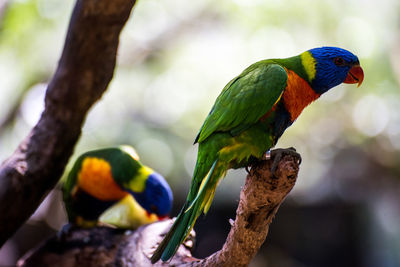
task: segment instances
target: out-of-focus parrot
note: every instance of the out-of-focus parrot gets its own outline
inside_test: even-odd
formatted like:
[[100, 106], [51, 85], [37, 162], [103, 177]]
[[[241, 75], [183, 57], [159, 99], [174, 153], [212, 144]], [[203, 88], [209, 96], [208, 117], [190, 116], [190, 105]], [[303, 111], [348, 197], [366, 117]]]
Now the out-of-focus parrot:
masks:
[[228, 169], [246, 167], [254, 160], [258, 160], [275, 145], [283, 133], [297, 118], [305, 107], [331, 88], [343, 83], [357, 83], [361, 85], [364, 75], [358, 59], [355, 55], [346, 50], [335, 47], [322, 47], [309, 50], [297, 56], [283, 59], [270, 59], [260, 61], [250, 66], [227, 84], [220, 94], [195, 139], [195, 143], [199, 143], [197, 160], [189, 193], [186, 202], [170, 230], [154, 253], [151, 260], [155, 264], [160, 258], [165, 262], [174, 255], [178, 247], [185, 239], [193, 227], [197, 218], [202, 212], [207, 213], [213, 199], [217, 185], [225, 175]]
[[119, 227], [132, 228], [160, 219], [168, 215], [172, 207], [172, 191], [164, 178], [150, 168], [141, 164], [134, 149], [129, 146], [116, 147], [90, 151], [83, 154], [77, 159], [64, 184], [64, 201], [70, 222], [81, 227], [91, 227], [96, 225], [99, 220]]

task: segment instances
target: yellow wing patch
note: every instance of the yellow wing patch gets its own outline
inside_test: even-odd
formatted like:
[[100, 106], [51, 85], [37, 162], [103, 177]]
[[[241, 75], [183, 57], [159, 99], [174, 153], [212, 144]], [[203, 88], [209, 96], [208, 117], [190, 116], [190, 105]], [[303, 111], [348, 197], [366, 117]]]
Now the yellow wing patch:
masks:
[[284, 91], [282, 91], [282, 92], [279, 96], [277, 100], [275, 102], [273, 106], [273, 107], [280, 101]]
[[302, 64], [308, 76], [309, 80], [310, 81], [311, 81], [315, 78], [316, 72], [316, 67], [315, 69], [316, 62], [310, 52], [306, 51], [300, 55], [301, 57]]
[[153, 214], [148, 214], [137, 202], [131, 195], [127, 195], [121, 200], [117, 203], [108, 209], [100, 216], [99, 220], [100, 222], [113, 225], [119, 228], [126, 228], [135, 229], [142, 225], [154, 222], [158, 220], [157, 215]]
[[90, 195], [96, 198], [101, 200], [108, 201], [118, 200], [122, 198], [128, 194], [127, 192], [122, 190], [118, 184], [113, 179], [111, 171], [111, 167], [109, 163], [103, 159], [92, 157], [88, 157], [83, 160], [80, 172], [78, 174], [78, 186], [84, 191]]

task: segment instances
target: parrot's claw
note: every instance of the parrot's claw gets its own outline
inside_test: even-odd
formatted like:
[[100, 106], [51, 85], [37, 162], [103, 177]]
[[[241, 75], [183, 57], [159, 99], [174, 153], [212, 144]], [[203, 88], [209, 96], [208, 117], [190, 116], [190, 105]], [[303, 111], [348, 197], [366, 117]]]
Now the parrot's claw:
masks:
[[299, 165], [301, 164], [302, 160], [301, 155], [298, 153], [297, 153], [295, 148], [291, 147], [290, 148], [282, 149], [281, 148], [270, 151], [270, 159], [273, 159], [273, 162], [271, 168], [271, 174], [274, 175], [277, 169], [279, 163], [283, 156], [288, 155], [292, 156], [297, 159]]
[[250, 174], [250, 171], [249, 166], [245, 166], [245, 169], [248, 174]]

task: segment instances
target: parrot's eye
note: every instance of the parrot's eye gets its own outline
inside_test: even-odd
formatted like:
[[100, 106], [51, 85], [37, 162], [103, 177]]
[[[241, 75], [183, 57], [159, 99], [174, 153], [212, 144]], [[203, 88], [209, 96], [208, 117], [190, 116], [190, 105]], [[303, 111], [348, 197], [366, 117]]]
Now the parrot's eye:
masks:
[[335, 60], [334, 61], [335, 65], [340, 66], [344, 66], [345, 64], [345, 62], [343, 58], [341, 57], [337, 57], [333, 59]]

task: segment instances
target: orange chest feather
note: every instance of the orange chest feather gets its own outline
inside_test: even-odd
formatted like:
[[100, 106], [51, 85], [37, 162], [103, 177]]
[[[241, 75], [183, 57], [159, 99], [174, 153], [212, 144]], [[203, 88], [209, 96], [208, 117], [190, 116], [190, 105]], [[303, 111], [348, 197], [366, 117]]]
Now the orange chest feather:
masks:
[[90, 195], [98, 199], [106, 201], [112, 201], [121, 199], [128, 194], [127, 192], [122, 190], [119, 186], [114, 180], [112, 176], [110, 164], [105, 160], [93, 157], [88, 157], [83, 160], [80, 172], [78, 174], [78, 187]]
[[289, 113], [291, 118], [292, 123], [301, 114], [302, 110], [312, 102], [317, 99], [320, 95], [315, 92], [305, 80], [300, 77], [292, 71], [286, 69], [288, 76], [287, 84], [282, 97], [285, 107]]

